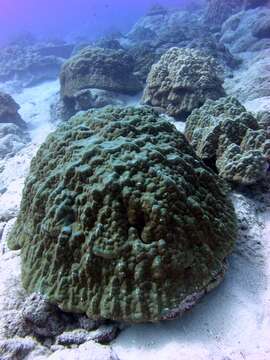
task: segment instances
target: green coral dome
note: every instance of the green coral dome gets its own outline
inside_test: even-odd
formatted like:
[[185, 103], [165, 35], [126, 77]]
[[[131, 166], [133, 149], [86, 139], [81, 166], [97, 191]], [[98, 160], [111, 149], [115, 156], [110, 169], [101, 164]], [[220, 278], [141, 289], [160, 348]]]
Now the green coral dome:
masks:
[[233, 208], [224, 191], [218, 177], [202, 163], [184, 137], [175, 127], [149, 108], [108, 108], [79, 114], [53, 132], [41, 147], [32, 162], [29, 176], [26, 181], [19, 215], [9, 239], [9, 246], [14, 249], [22, 248], [22, 282], [28, 292], [41, 292], [50, 301], [66, 311], [85, 313], [94, 320], [102, 318], [135, 322], [155, 321], [175, 317], [195, 303], [202, 295], [220, 282], [226, 268], [225, 259], [232, 249], [236, 235], [235, 217]]

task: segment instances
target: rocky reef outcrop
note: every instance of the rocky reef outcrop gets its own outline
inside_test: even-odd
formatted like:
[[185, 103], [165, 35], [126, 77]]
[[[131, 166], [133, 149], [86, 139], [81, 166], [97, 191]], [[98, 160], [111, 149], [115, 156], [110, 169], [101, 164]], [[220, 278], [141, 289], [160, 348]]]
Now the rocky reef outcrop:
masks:
[[232, 16], [223, 24], [221, 34], [221, 40], [231, 51], [242, 59], [242, 64], [232, 77], [226, 79], [225, 86], [227, 93], [236, 97], [246, 105], [250, 109], [256, 111], [266, 109], [270, 109], [269, 105], [270, 93], [270, 70], [269, 66], [270, 46], [270, 37], [267, 28], [270, 21], [270, 8], [264, 7], [258, 7], [258, 8], [240, 12]]
[[208, 5], [206, 10], [204, 19], [206, 23], [213, 27], [213, 26], [220, 27], [226, 19], [228, 19], [230, 16], [239, 11], [243, 8], [243, 0], [209, 0], [207, 1]]
[[205, 22], [211, 26], [221, 27], [225, 20], [226, 20], [232, 15], [246, 9], [259, 7], [267, 4], [268, 0], [208, 0], [208, 5], [205, 14]]
[[65, 59], [60, 56], [66, 56], [66, 52], [54, 46], [29, 46], [11, 45], [0, 49], [0, 81], [3, 82], [11, 81], [22, 87], [27, 87], [49, 79], [55, 79], [58, 75], [62, 64]]
[[251, 9], [246, 11], [240, 12], [232, 16], [223, 24], [221, 32], [221, 41], [234, 53], [238, 53], [250, 51], [253, 52], [270, 48], [270, 34], [269, 30], [270, 12], [270, 8], [262, 7], [261, 8]]
[[0, 159], [4, 158], [4, 157], [13, 155], [19, 150], [26, 144], [30, 141], [30, 137], [26, 131], [26, 124], [23, 120], [18, 112], [20, 107], [14, 100], [10, 95], [0, 91]]
[[12, 123], [0, 123], [0, 159], [4, 158], [7, 156], [12, 156], [15, 154], [30, 141], [30, 137], [28, 133], [23, 129], [16, 125]]
[[208, 100], [201, 108], [194, 111], [187, 120], [185, 134], [199, 157], [203, 159], [208, 165], [216, 168], [220, 176], [229, 181], [237, 184], [248, 185], [255, 184], [266, 177], [269, 169], [270, 155], [270, 135], [268, 126], [261, 126], [257, 119], [240, 104], [236, 98], [228, 97], [214, 101]]
[[141, 43], [143, 44], [137, 44], [133, 46], [128, 49], [128, 53], [133, 57], [134, 61], [134, 74], [136, 74], [142, 83], [145, 84], [148, 75], [151, 69], [151, 66], [160, 59], [160, 55], [155, 52], [153, 48], [146, 43]]
[[157, 107], [161, 107], [170, 115], [179, 118], [184, 118], [190, 114], [194, 109], [200, 107], [208, 98], [215, 99], [225, 95], [222, 85], [222, 80], [218, 77], [215, 60], [210, 57], [207, 57], [197, 50], [187, 49], [172, 48], [162, 56], [159, 62], [153, 65], [147, 79], [147, 82], [142, 101], [146, 104]]
[[177, 11], [163, 9], [141, 18], [122, 41], [123, 45], [129, 48], [134, 49], [143, 45], [147, 47], [148, 52], [152, 51], [152, 64], [158, 60], [154, 57], [159, 57], [172, 47], [187, 48], [193, 48], [198, 49], [208, 55], [214, 57], [217, 63], [221, 65], [223, 71], [229, 71], [233, 68], [237, 67], [238, 63], [223, 43], [219, 41], [219, 38], [209, 31], [209, 24], [204, 24], [201, 18], [200, 12], [196, 11]]
[[12, 123], [22, 128], [26, 128], [26, 124], [22, 119], [18, 111], [20, 107], [10, 95], [6, 93], [0, 91], [0, 123]]
[[92, 319], [109, 319], [136, 322], [154, 321], [173, 318], [192, 306], [197, 300], [221, 281], [226, 268], [225, 259], [232, 249], [236, 234], [235, 214], [218, 177], [198, 159], [183, 135], [150, 108], [109, 108], [94, 110], [76, 116], [60, 126], [41, 147], [31, 165], [30, 173], [26, 181], [19, 215], [9, 238], [9, 246], [14, 249], [21, 248], [22, 266], [22, 282], [28, 292], [38, 292], [44, 294], [49, 302], [57, 304], [64, 311], [85, 313]]

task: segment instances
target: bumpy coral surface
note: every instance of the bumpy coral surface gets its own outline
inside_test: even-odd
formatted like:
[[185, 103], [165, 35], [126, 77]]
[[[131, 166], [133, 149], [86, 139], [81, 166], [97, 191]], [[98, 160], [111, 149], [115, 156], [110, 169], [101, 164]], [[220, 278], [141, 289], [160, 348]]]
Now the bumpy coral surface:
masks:
[[153, 65], [147, 79], [147, 84], [144, 93], [143, 102], [149, 105], [161, 107], [165, 109], [169, 115], [177, 117], [184, 117], [190, 114], [192, 110], [201, 106], [207, 98], [216, 99], [224, 95], [221, 79], [218, 78], [214, 60], [210, 57], [204, 55], [196, 50], [190, 49], [170, 48], [161, 58], [159, 62]]
[[246, 185], [251, 185], [263, 179], [266, 175], [269, 167], [270, 155], [270, 137], [268, 131], [258, 124], [258, 122], [234, 97], [227, 97], [216, 101], [208, 100], [201, 109], [194, 110], [187, 120], [185, 134], [195, 149], [198, 156], [205, 160], [209, 165], [216, 166], [220, 176], [230, 181]]
[[66, 62], [62, 69], [60, 76], [61, 88], [61, 93], [62, 97], [72, 98], [78, 90], [90, 88], [94, 88], [112, 91], [127, 94], [133, 94], [141, 90], [141, 86], [138, 80], [133, 74], [134, 62], [131, 56], [127, 54], [122, 50], [86, 47], [76, 55]]
[[172, 125], [148, 108], [106, 108], [76, 116], [53, 132], [41, 147], [31, 165], [31, 170], [26, 182], [19, 216], [9, 239], [9, 245], [13, 248], [22, 248], [22, 278], [24, 287], [30, 292], [37, 291], [45, 294], [49, 301], [57, 304], [66, 311], [83, 312], [93, 319], [105, 318], [135, 322], [152, 321], [173, 317], [189, 307], [220, 280], [225, 270], [224, 260], [232, 248], [236, 233], [234, 211], [216, 175], [199, 160], [182, 134]]

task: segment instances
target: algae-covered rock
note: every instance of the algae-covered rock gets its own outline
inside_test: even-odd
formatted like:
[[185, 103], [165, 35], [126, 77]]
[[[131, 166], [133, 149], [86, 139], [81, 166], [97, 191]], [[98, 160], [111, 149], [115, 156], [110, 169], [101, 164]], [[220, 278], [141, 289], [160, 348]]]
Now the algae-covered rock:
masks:
[[110, 108], [89, 111], [76, 116], [53, 132], [41, 147], [31, 165], [30, 173], [26, 181], [19, 215], [9, 239], [9, 247], [22, 249], [22, 282], [28, 292], [36, 291], [46, 295], [48, 301], [57, 304], [65, 311], [85, 313], [94, 320], [103, 318], [135, 322], [154, 321], [175, 317], [193, 305], [201, 296], [219, 283], [226, 268], [224, 260], [232, 249], [236, 233], [234, 212], [218, 177], [198, 159], [183, 135], [177, 131], [175, 127], [149, 108]]
[[251, 185], [265, 178], [269, 167], [270, 155], [270, 139], [269, 132], [261, 126], [252, 114], [246, 111], [236, 98], [228, 97], [216, 101], [208, 100], [200, 109], [194, 110], [187, 120], [185, 134], [187, 138], [195, 149], [197, 155], [210, 165], [216, 166], [219, 175], [227, 180], [244, 185]]
[[207, 98], [217, 99], [225, 94], [222, 86], [222, 82], [218, 76], [215, 62], [213, 58], [204, 55], [197, 50], [189, 49], [171, 48], [161, 57], [160, 61], [153, 65], [147, 79], [147, 83], [143, 97], [143, 102], [149, 105], [156, 106], [164, 108], [169, 115], [177, 117], [184, 117], [190, 114], [196, 108], [201, 107]]

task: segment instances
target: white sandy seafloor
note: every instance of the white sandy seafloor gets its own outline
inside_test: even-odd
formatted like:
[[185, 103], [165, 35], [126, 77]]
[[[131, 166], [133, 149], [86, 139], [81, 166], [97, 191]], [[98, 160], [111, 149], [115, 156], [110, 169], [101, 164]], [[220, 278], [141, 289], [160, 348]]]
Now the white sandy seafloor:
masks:
[[50, 121], [50, 106], [59, 88], [59, 81], [50, 81], [34, 87], [25, 89], [21, 92], [17, 93], [10, 93], [21, 107], [19, 112], [24, 120], [28, 125], [32, 141], [31, 143], [19, 151], [15, 156], [8, 159], [0, 160], [0, 167], [1, 171], [0, 176], [0, 188], [5, 188], [8, 190], [2, 195], [0, 195], [0, 217], [9, 218], [18, 211], [20, 203], [20, 197], [26, 175], [27, 175], [31, 160], [32, 159], [41, 143], [45, 140], [46, 136], [55, 128]]
[[[113, 350], [121, 360], [264, 360], [270, 360], [270, 195], [264, 195], [264, 201], [257, 201], [235, 192], [232, 196], [241, 224], [241, 230], [236, 248], [229, 260], [230, 266], [223, 283], [180, 319], [156, 324], [134, 325], [126, 328], [112, 344]], [[0, 163], [0, 167], [4, 165], [4, 170], [0, 175], [0, 184], [8, 189], [0, 198], [0, 215], [12, 219], [8, 225], [12, 225], [14, 215], [18, 211], [23, 183], [28, 171], [30, 162], [40, 144], [54, 127], [50, 122], [49, 110], [59, 86], [57, 81], [51, 81], [35, 87], [24, 90], [20, 93], [13, 93], [14, 98], [21, 106], [20, 112], [24, 120], [31, 125], [32, 143], [24, 148], [15, 156], [7, 161]], [[7, 292], [12, 295], [12, 287], [16, 288], [16, 284], [19, 280], [19, 257], [17, 252], [10, 252], [0, 256], [0, 312], [3, 311], [3, 300]], [[67, 351], [64, 359], [73, 359], [72, 351]], [[184, 128], [181, 122], [178, 126], [180, 131]]]

